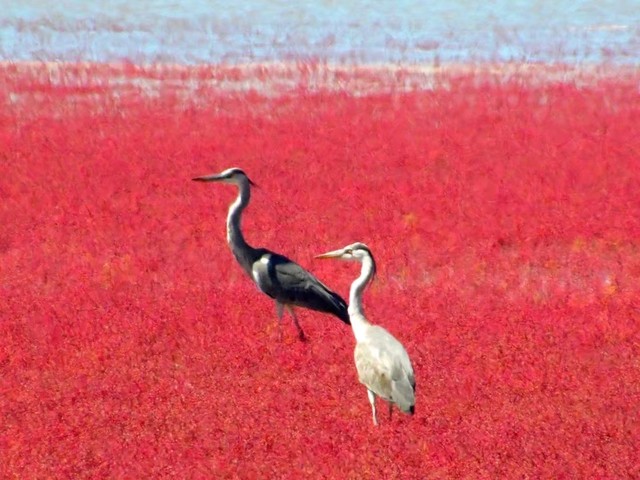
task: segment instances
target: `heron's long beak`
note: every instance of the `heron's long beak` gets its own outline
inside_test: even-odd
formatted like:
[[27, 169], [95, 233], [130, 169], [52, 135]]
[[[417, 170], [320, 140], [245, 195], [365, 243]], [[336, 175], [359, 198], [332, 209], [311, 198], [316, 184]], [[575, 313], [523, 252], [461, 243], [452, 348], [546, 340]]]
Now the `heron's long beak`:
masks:
[[315, 258], [320, 259], [334, 258], [338, 258], [342, 256], [344, 252], [344, 249], [340, 249], [328, 252], [316, 256]]
[[[221, 181], [225, 179], [226, 177], [220, 174], [209, 174], [211, 175], [206, 175], [193, 178], [191, 179], [194, 181], [204, 182]], [[255, 187], [259, 187], [252, 180], [247, 178], [249, 184]]]
[[219, 174], [209, 174], [211, 175], [206, 175], [193, 178], [192, 180], [195, 181], [206, 182], [215, 181], [219, 181], [223, 179], [225, 177], [223, 177]]

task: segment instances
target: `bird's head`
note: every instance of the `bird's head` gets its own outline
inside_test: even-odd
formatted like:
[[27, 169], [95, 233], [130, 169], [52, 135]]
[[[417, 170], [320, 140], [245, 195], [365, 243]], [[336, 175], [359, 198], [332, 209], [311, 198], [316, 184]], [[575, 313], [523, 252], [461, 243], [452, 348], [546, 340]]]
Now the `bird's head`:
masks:
[[315, 257], [319, 259], [335, 258], [343, 260], [363, 262], [366, 257], [371, 260], [374, 272], [376, 271], [376, 266], [374, 258], [368, 246], [360, 242], [356, 242], [340, 249], [324, 253]]
[[255, 184], [246, 174], [241, 168], [233, 167], [216, 174], [213, 174], [196, 177], [192, 179], [193, 181], [208, 182], [221, 182], [234, 184], [239, 186], [245, 183], [255, 186]]

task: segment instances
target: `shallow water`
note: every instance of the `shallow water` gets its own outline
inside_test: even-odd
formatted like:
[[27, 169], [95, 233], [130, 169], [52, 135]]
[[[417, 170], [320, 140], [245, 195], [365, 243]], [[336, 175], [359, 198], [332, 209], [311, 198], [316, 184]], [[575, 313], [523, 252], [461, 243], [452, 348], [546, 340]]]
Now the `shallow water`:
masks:
[[230, 7], [231, 2], [218, 0], [173, 0], [111, 1], [59, 0], [55, 2], [39, 0], [0, 0], [0, 60], [74, 60], [107, 61], [123, 59], [146, 62], [163, 61], [187, 63], [266, 61], [315, 57], [332, 61], [357, 62], [397, 61], [410, 62], [492, 61], [563, 62], [569, 63], [604, 62], [638, 65], [640, 58], [640, 5], [638, 1], [587, 0], [577, 1], [561, 0], [551, 1], [497, 0], [492, 2], [395, 0], [332, 0], [299, 2], [248, 0]]

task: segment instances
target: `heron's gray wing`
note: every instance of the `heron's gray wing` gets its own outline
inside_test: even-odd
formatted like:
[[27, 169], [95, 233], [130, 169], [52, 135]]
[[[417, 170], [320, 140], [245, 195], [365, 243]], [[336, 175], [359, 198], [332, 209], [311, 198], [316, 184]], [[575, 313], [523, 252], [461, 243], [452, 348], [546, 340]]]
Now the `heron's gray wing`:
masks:
[[388, 368], [384, 365], [380, 351], [367, 342], [358, 342], [355, 348], [354, 355], [359, 381], [380, 397], [388, 401], [391, 400], [392, 389], [391, 386], [391, 376]]
[[395, 403], [404, 411], [408, 412], [415, 403], [414, 386], [415, 382], [412, 368], [404, 347], [388, 332], [380, 327], [374, 326], [369, 329], [366, 340], [360, 342], [356, 345], [354, 356], [360, 382], [379, 396]]
[[402, 369], [406, 374], [407, 379], [413, 390], [415, 390], [416, 384], [415, 377], [412, 365], [410, 359], [406, 350], [402, 344], [394, 338], [396, 341], [396, 349], [398, 361], [400, 362]]
[[253, 276], [260, 290], [281, 303], [304, 307], [336, 315], [346, 323], [349, 323], [346, 303], [339, 295], [332, 291], [309, 272], [291, 260], [281, 255], [266, 251], [256, 262], [254, 262], [252, 270]]

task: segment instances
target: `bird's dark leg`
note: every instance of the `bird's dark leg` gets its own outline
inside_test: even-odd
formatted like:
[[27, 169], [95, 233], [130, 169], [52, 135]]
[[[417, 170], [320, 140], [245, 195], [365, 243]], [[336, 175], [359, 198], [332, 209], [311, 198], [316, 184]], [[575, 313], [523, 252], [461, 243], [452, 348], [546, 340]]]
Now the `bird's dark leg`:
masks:
[[278, 328], [279, 342], [282, 342], [282, 319], [284, 311], [284, 305], [281, 303], [276, 301], [276, 310], [278, 321]]
[[308, 339], [307, 338], [298, 321], [295, 313], [293, 307], [292, 307], [288, 305], [286, 307], [293, 319], [298, 332], [299, 339], [304, 342]]
[[388, 402], [389, 416], [389, 420], [391, 420], [392, 416], [392, 403], [390, 402]]

